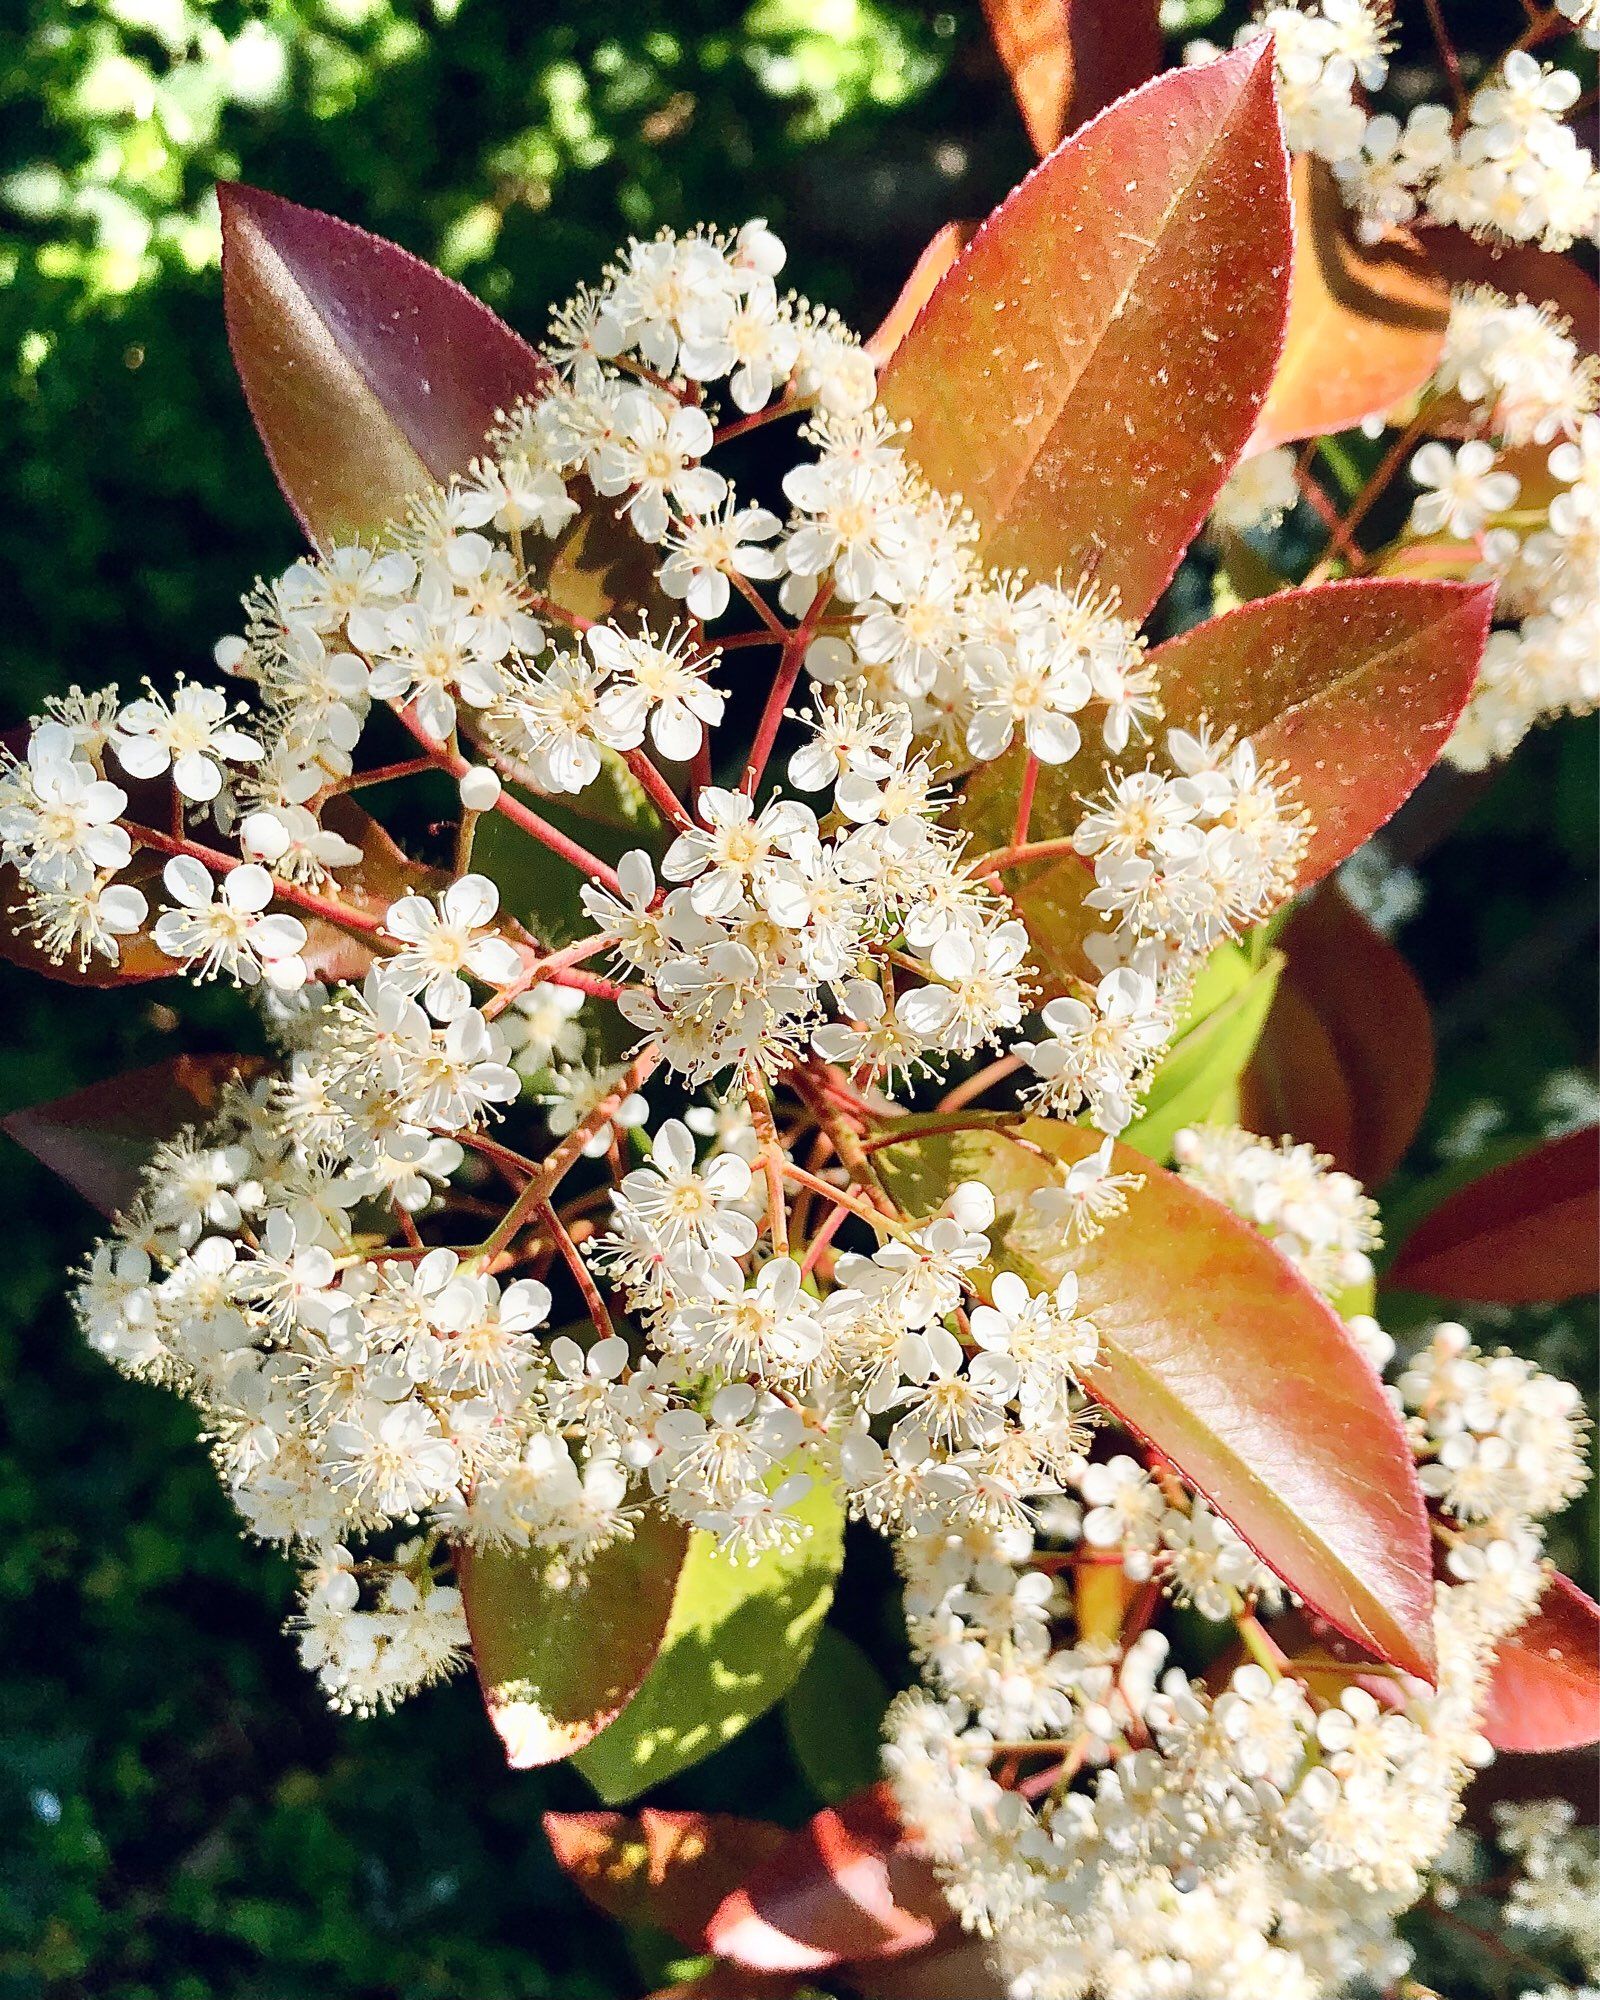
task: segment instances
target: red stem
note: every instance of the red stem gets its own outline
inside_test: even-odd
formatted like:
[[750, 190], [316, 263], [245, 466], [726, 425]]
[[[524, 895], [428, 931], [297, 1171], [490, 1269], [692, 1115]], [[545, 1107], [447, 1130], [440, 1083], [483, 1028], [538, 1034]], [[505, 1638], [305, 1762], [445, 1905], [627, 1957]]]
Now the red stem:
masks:
[[[601, 859], [503, 790], [496, 801], [495, 810], [584, 874], [620, 896], [621, 886], [614, 871]], [[471, 767], [466, 759], [430, 735], [408, 709], [394, 708], [402, 725], [428, 752], [435, 763], [458, 779]]]
[[755, 737], [742, 783], [743, 792], [753, 797], [764, 773], [781, 726], [786, 707], [802, 665], [805, 652], [831, 593], [819, 586], [818, 593], [800, 625], [789, 637]]
[[[383, 919], [273, 877], [272, 882], [276, 899], [343, 928], [371, 935], [380, 932]], [[245, 864], [242, 858], [210, 848], [187, 838], [177, 838], [136, 822], [123, 821], [124, 827], [137, 843], [169, 856], [185, 855], [196, 859], [221, 876]]]
[[[692, 829], [693, 823], [663, 774], [645, 750], [637, 748], [626, 753], [626, 761], [630, 770], [669, 823], [683, 830]], [[702, 744], [706, 740], [702, 731]]]

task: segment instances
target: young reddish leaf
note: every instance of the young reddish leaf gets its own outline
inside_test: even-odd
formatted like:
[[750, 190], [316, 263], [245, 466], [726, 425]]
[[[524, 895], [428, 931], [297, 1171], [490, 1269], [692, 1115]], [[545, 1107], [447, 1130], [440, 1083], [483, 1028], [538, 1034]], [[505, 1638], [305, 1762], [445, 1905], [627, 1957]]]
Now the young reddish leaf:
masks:
[[19, 1108], [0, 1120], [0, 1128], [108, 1218], [127, 1209], [138, 1192], [142, 1171], [158, 1144], [174, 1136], [182, 1127], [206, 1121], [215, 1114], [224, 1084], [236, 1076], [248, 1080], [267, 1067], [259, 1058], [239, 1054], [207, 1055], [186, 1054], [94, 1085], [55, 1100]]
[[1448, 1196], [1407, 1238], [1386, 1278], [1389, 1284], [1450, 1299], [1508, 1305], [1559, 1301], [1600, 1291], [1600, 1128], [1590, 1127], [1544, 1144], [1485, 1174]]
[[926, 246], [880, 325], [863, 343], [880, 371], [904, 338], [936, 288], [974, 233], [977, 225], [954, 221], [944, 224]]
[[591, 1740], [624, 1708], [647, 1675], [666, 1630], [688, 1542], [688, 1529], [651, 1509], [642, 1516], [631, 1539], [611, 1543], [574, 1576], [543, 1551], [457, 1550], [457, 1563], [475, 1662], [486, 1705], [513, 1769], [560, 1761]]
[[1141, 620], [1167, 583], [1255, 424], [1277, 358], [1285, 319], [1290, 252], [1287, 170], [1274, 99], [1270, 47], [1265, 39], [1209, 64], [1164, 75], [1102, 113], [1050, 156], [990, 217], [938, 286], [884, 372], [880, 394], [892, 417], [912, 422], [908, 450], [933, 484], [964, 496], [980, 523], [985, 560], [1116, 588], [1127, 615]]
[[1239, 1122], [1247, 1129], [1273, 1138], [1289, 1134], [1326, 1154], [1347, 1171], [1354, 1156], [1355, 1111], [1343, 1071], [1329, 1034], [1313, 1007], [1287, 978], [1281, 980], [1261, 1039], [1241, 1079]]
[[370, 534], [400, 512], [408, 498], [434, 482], [467, 469], [498, 411], [542, 390], [548, 366], [501, 320], [456, 283], [398, 246], [339, 219], [252, 187], [226, 182], [217, 189], [222, 215], [224, 302], [230, 345], [253, 418], [285, 497], [315, 542]]
[[880, 1959], [849, 1967], [848, 1977], [851, 1990], [862, 2000], [1005, 2000], [1011, 1988], [990, 1967], [982, 1939], [958, 1933], [942, 1937], [929, 1947], [894, 1959]]
[[544, 1814], [543, 1826], [557, 1862], [593, 1904], [624, 1923], [648, 1923], [668, 1933], [691, 1951], [705, 1950], [705, 1927], [716, 1909], [753, 1866], [778, 1850], [790, 1836], [785, 1829], [769, 1822], [729, 1815], [646, 1809], [637, 1816], [602, 1811]]
[[[1434, 1064], [1432, 1020], [1425, 997], [1404, 958], [1334, 884], [1328, 881], [1294, 911], [1277, 941], [1287, 960], [1281, 991], [1292, 996], [1277, 1049], [1266, 1060], [1275, 1065], [1278, 1097], [1273, 1125], [1255, 1128], [1307, 1140], [1332, 1153], [1338, 1165], [1371, 1186], [1380, 1186], [1400, 1163], [1420, 1125], [1432, 1084]], [[1341, 1090], [1332, 1090], [1312, 1035], [1320, 1034], [1335, 1063]], [[1326, 1143], [1329, 1125], [1345, 1127], [1334, 1146]], [[1277, 1001], [1263, 1040], [1273, 1042]]]
[[1499, 1752], [1552, 1752], [1582, 1748], [1600, 1740], [1600, 1607], [1565, 1576], [1552, 1572], [1532, 1617], [1499, 1646], [1481, 1721], [1483, 1732]]
[[1209, 1197], [1125, 1146], [1114, 1155], [1115, 1170], [1144, 1176], [1125, 1210], [1090, 1244], [1071, 1253], [1026, 1220], [1030, 1195], [1095, 1148], [1099, 1134], [1057, 1121], [1032, 1117], [1010, 1134], [992, 1127], [886, 1149], [877, 1156], [889, 1175], [908, 1174], [909, 1204], [931, 1204], [953, 1180], [981, 1179], [993, 1190], [1001, 1215], [1002, 1262], [1052, 1286], [1069, 1267], [1077, 1272], [1083, 1308], [1101, 1330], [1101, 1357], [1085, 1380], [1094, 1395], [1180, 1469], [1308, 1606], [1382, 1659], [1424, 1676], [1432, 1667], [1432, 1583], [1429, 1530], [1415, 1467], [1399, 1418], [1341, 1320], [1261, 1235]]
[[[97, 956], [81, 967], [74, 957], [57, 963], [45, 952], [29, 924], [26, 900], [14, 869], [0, 866], [0, 958], [27, 971], [70, 985], [97, 988], [120, 987], [175, 975], [177, 966], [144, 931], [122, 939], [116, 963]], [[150, 922], [160, 901], [160, 858], [142, 852], [117, 879], [141, 890], [152, 907]]]
[[758, 1972], [807, 1972], [855, 1960], [895, 1956], [929, 1943], [951, 1916], [929, 1866], [910, 1847], [887, 1787], [881, 1784], [817, 1815], [753, 1870], [714, 1912], [706, 1931], [708, 1946], [715, 1954]]
[[1158, 647], [1150, 656], [1169, 722], [1191, 728], [1203, 715], [1252, 737], [1263, 760], [1285, 763], [1313, 825], [1300, 887], [1319, 881], [1387, 821], [1434, 763], [1473, 687], [1493, 605], [1493, 587], [1401, 581], [1352, 581], [1287, 592], [1247, 603]]
[[1590, 274], [1569, 255], [1542, 250], [1530, 244], [1500, 244], [1478, 240], [1462, 229], [1429, 227], [1422, 232], [1421, 243], [1431, 262], [1450, 285], [1486, 284], [1514, 299], [1522, 296], [1535, 303], [1547, 303], [1570, 322], [1570, 334], [1582, 353], [1600, 352], [1600, 288]]
[[1366, 417], [1384, 415], [1424, 385], [1438, 364], [1449, 307], [1448, 288], [1413, 242], [1395, 236], [1371, 247], [1358, 242], [1334, 177], [1323, 164], [1303, 154], [1293, 162], [1294, 249], [1290, 312], [1282, 356], [1249, 448], [1253, 454], [1283, 443], [1355, 427]]
[[984, 0], [984, 9], [998, 53], [1006, 69], [1031, 142], [1041, 157], [1052, 150], [1064, 135], [1122, 95], [1153, 78], [1162, 66], [1163, 52], [1158, 6], [1151, 0]]

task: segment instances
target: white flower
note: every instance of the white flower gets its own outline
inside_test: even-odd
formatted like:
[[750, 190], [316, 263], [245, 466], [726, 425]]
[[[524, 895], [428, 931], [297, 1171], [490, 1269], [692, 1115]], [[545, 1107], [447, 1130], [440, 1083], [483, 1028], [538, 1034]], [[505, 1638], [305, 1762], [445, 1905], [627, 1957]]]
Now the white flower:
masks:
[[1520, 483], [1514, 474], [1495, 470], [1496, 451], [1483, 440], [1469, 439], [1453, 453], [1448, 445], [1436, 440], [1423, 445], [1411, 460], [1411, 473], [1418, 484], [1427, 489], [1413, 505], [1413, 523], [1418, 534], [1432, 534], [1443, 530], [1458, 539], [1468, 539], [1482, 532], [1491, 516], [1508, 510], [1517, 498]]
[[684, 336], [679, 359], [682, 371], [693, 380], [710, 381], [727, 376], [730, 397], [739, 410], [752, 413], [770, 402], [776, 385], [788, 377], [800, 354], [800, 338], [792, 319], [780, 301], [770, 276], [752, 275], [740, 297], [713, 292], [690, 303], [684, 315]]
[[510, 983], [522, 970], [522, 956], [508, 940], [492, 934], [480, 935], [496, 916], [500, 896], [494, 881], [481, 874], [467, 874], [453, 881], [435, 902], [411, 894], [390, 904], [384, 921], [387, 934], [400, 941], [403, 949], [383, 962], [383, 976], [408, 994], [421, 994], [428, 1011], [439, 1021], [451, 1019], [471, 1004], [467, 973], [496, 986]]
[[216, 798], [224, 783], [224, 764], [254, 761], [262, 755], [261, 743], [235, 726], [226, 698], [219, 690], [188, 682], [178, 686], [170, 705], [152, 688], [148, 696], [128, 704], [119, 714], [114, 745], [120, 763], [134, 777], [149, 779], [171, 768], [175, 788], [186, 798], [200, 803]]
[[204, 864], [190, 856], [175, 856], [166, 862], [162, 880], [178, 907], [162, 913], [153, 932], [156, 945], [170, 957], [184, 960], [195, 979], [207, 979], [223, 973], [248, 986], [264, 978], [276, 988], [291, 991], [305, 983], [308, 973], [300, 954], [306, 942], [306, 930], [297, 918], [282, 913], [263, 915], [275, 892], [270, 874], [257, 864], [244, 863], [228, 871], [219, 885]]
[[694, 617], [707, 621], [720, 617], [727, 610], [731, 595], [730, 576], [766, 581], [780, 574], [781, 566], [776, 550], [765, 546], [781, 529], [778, 517], [765, 508], [751, 505], [739, 506], [730, 494], [719, 507], [689, 521], [673, 524], [667, 535], [668, 554], [660, 572], [661, 589], [671, 598], [683, 600]]
[[691, 1244], [709, 1252], [739, 1257], [749, 1250], [755, 1242], [756, 1224], [736, 1207], [750, 1191], [751, 1169], [743, 1159], [731, 1154], [718, 1154], [699, 1169], [696, 1164], [693, 1134], [678, 1120], [669, 1120], [661, 1126], [652, 1143], [650, 1164], [625, 1176], [617, 1201], [631, 1209], [668, 1252]]
[[28, 743], [26, 764], [0, 780], [0, 839], [6, 855], [30, 883], [52, 891], [86, 887], [98, 870], [119, 870], [131, 859], [131, 837], [115, 822], [128, 804], [124, 790], [98, 777], [93, 766], [76, 756], [72, 731], [52, 721], [36, 727]]
[[584, 636], [597, 667], [613, 677], [599, 700], [598, 718], [607, 740], [621, 746], [639, 744], [646, 731], [663, 757], [686, 762], [699, 751], [706, 727], [715, 727], [722, 719], [725, 697], [703, 679], [716, 656], [691, 658], [694, 632], [673, 627], [658, 641], [645, 618], [637, 635], [625, 634], [612, 624], [594, 624]]
[[702, 515], [722, 501], [728, 486], [724, 476], [699, 463], [711, 448], [713, 436], [710, 420], [698, 405], [684, 405], [642, 390], [625, 390], [615, 400], [615, 432], [598, 453], [591, 473], [597, 493], [609, 496], [628, 493], [623, 510], [643, 540], [654, 543], [665, 539], [673, 505], [683, 514]]

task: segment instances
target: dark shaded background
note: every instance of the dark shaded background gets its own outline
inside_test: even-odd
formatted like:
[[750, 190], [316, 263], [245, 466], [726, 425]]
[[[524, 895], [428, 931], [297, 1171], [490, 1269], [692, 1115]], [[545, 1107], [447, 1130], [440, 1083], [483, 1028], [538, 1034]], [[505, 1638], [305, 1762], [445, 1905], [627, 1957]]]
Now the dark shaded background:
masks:
[[[208, 186], [235, 174], [359, 221], [446, 265], [526, 332], [630, 230], [765, 214], [790, 242], [793, 282], [870, 327], [938, 223], [986, 209], [1031, 163], [973, 0], [946, 9], [840, 0], [604, 5], [594, 0], [250, 0], [10, 0], [0, 52], [0, 726], [22, 719], [47, 690], [200, 668], [246, 583], [293, 556], [297, 540], [252, 436], [222, 337]], [[290, 1604], [287, 1566], [240, 1538], [181, 1405], [123, 1382], [81, 1348], [63, 1305], [64, 1274], [95, 1234], [91, 1214], [5, 1143], [0, 1406], [0, 2000], [300, 2000], [533, 2000], [640, 1990], [619, 1935], [583, 1912], [554, 1871], [536, 1827], [543, 1806], [593, 1803], [575, 1777], [507, 1774], [470, 1688], [460, 1682], [376, 1723], [330, 1719], [277, 1629]], [[1417, 903], [1399, 935], [1438, 1008], [1442, 1074], [1401, 1198], [1493, 1150], [1592, 1118], [1595, 748], [1592, 726], [1570, 723], [1537, 737], [1485, 791], [1466, 821], [1386, 892]], [[250, 1031], [237, 996], [148, 988], [116, 997], [26, 981], [0, 966], [1, 1109], [193, 1047], [230, 1048]], [[816, 1804], [771, 1718], [667, 1796], [795, 1819]], [[896, 1645], [880, 1553], [861, 1549], [844, 1619], [892, 1678]], [[1573, 1312], [1509, 1316], [1497, 1335], [1592, 1372], [1593, 1319]], [[1495, 50], [1502, 9], [1445, 1], [1466, 42]], [[1220, 37], [1238, 16], [1199, 1], [1175, 13]]]

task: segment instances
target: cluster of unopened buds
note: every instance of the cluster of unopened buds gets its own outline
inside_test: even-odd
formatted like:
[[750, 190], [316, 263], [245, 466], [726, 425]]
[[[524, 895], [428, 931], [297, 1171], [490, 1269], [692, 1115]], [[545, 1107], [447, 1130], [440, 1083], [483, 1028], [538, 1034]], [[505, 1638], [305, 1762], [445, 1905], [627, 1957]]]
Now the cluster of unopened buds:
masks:
[[[255, 590], [216, 662], [252, 699], [193, 683], [124, 701], [112, 689], [55, 700], [0, 779], [0, 846], [43, 950], [85, 965], [138, 952], [257, 990], [282, 1068], [228, 1084], [214, 1122], [164, 1145], [77, 1293], [85, 1335], [115, 1365], [194, 1401], [223, 1480], [251, 1531], [302, 1560], [301, 1654], [338, 1707], [381, 1708], [453, 1668], [467, 1643], [453, 1550], [536, 1550], [572, 1579], [655, 1508], [749, 1559], [797, 1540], [797, 1508], [818, 1481], [896, 1542], [928, 1687], [895, 1712], [894, 1782], [969, 1923], [995, 1933], [1021, 1996], [1156, 1994], [1115, 1971], [1129, 1929], [1205, 1975], [1195, 1993], [1296, 2000], [1395, 1958], [1391, 1923], [1448, 1837], [1463, 1776], [1484, 1754], [1473, 1716], [1490, 1650], [1538, 1594], [1538, 1522], [1582, 1479], [1575, 1420], [1559, 1389], [1441, 1340], [1402, 1379], [1450, 1555], [1437, 1609], [1438, 1691], [1394, 1675], [1331, 1702], [1281, 1676], [1263, 1618], [1289, 1606], [1251, 1550], [1164, 1461], [1092, 1419], [1082, 1385], [1101, 1344], [1069, 1270], [990, 1275], [1002, 1227], [1048, 1259], [1097, 1235], [1137, 1183], [1112, 1157], [1210, 952], [1265, 919], [1292, 891], [1309, 831], [1280, 774], [1228, 732], [1166, 729], [1139, 633], [1083, 580], [987, 571], [962, 506], [921, 481], [875, 397], [871, 358], [836, 321], [777, 289], [783, 246], [761, 223], [638, 244], [555, 318], [548, 394], [508, 412], [471, 475], [421, 497], [377, 544], [332, 547]], [[874, 1165], [874, 1125], [930, 1078], [990, 1053], [1025, 1108], [1088, 1118], [1107, 1142], [1008, 1213], [1002, 1191], [968, 1178], [909, 1213]], [[1178, 1148], [1182, 1171], [1256, 1224], [1325, 1292], [1360, 1284], [1376, 1237], [1372, 1204], [1307, 1150], [1201, 1129]], [[1076, 856], [1096, 919], [1086, 974], [1040, 995], [1006, 874], [1042, 854]], [[554, 558], [581, 509], [651, 569], [647, 598], [594, 621], [561, 605]], [[448, 871], [379, 848], [351, 793], [443, 775], [459, 802]], [[795, 416], [805, 451], [782, 479], [786, 514], [745, 501], [708, 457], [756, 424]], [[1154, 1614], [1168, 1598], [1244, 1633], [1257, 1657], [1210, 1685], [1170, 1670]], [[962, 775], [1011, 752], [1025, 776], [1015, 840], [978, 854], [950, 810]], [[1025, 806], [1040, 765], [1090, 765], [1074, 830], [1030, 843]], [[553, 944], [507, 847], [581, 876], [579, 926]], [[1063, 1578], [1084, 1564], [1142, 1595], [1142, 1615], [1072, 1630]], [[651, 830], [612, 865], [580, 840], [585, 811]], [[992, 1765], [1054, 1757], [1053, 1790], [1001, 1787]], [[563, 1193], [581, 1160], [607, 1162], [611, 1184]], [[552, 1330], [555, 1288], [579, 1295], [587, 1317]], [[725, 751], [730, 709], [756, 718], [743, 755]], [[1375, 1362], [1393, 1350], [1369, 1320], [1355, 1334]], [[799, 740], [775, 782], [774, 748], [787, 721]]]

